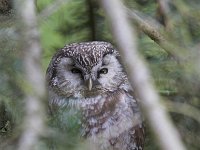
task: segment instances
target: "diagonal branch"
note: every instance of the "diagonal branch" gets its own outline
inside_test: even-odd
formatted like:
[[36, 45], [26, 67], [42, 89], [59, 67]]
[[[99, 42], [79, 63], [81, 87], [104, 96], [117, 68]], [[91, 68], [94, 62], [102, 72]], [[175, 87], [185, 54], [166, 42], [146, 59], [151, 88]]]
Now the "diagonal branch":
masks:
[[136, 91], [138, 95], [141, 100], [141, 103], [152, 128], [163, 150], [186, 150], [182, 142], [176, 129], [169, 118], [167, 113], [164, 107], [161, 103], [159, 99], [160, 99], [158, 95], [155, 91], [155, 89], [151, 82], [149, 71], [139, 55], [136, 49], [136, 40], [131, 28], [127, 19], [126, 12], [123, 5], [120, 0], [101, 0], [102, 5], [110, 21], [113, 32], [113, 36], [114, 36], [120, 49], [120, 53], [124, 62], [127, 66], [128, 72], [132, 86], [134, 86]]
[[145, 20], [141, 17], [140, 16], [136, 11], [132, 11], [128, 9], [127, 8], [127, 12], [129, 16], [139, 28], [141, 30], [147, 35], [155, 42], [161, 47], [171, 56], [177, 60], [180, 61], [184, 61], [186, 59], [186, 55], [188, 57], [189, 55], [188, 50], [185, 49], [185, 48], [178, 46], [174, 44], [171, 43], [173, 42], [168, 42], [168, 40], [160, 33], [159, 32], [156, 28], [151, 25], [151, 23]]

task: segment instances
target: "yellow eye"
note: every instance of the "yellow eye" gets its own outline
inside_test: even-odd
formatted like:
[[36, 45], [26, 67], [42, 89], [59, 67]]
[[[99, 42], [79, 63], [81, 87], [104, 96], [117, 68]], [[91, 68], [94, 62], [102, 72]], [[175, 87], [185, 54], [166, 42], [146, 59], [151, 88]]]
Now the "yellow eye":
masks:
[[108, 69], [106, 68], [102, 68], [99, 72], [99, 74], [107, 74], [108, 73]]
[[72, 71], [71, 72], [75, 74], [77, 73], [81, 73], [81, 70], [77, 69], [78, 68], [74, 68], [70, 70]]

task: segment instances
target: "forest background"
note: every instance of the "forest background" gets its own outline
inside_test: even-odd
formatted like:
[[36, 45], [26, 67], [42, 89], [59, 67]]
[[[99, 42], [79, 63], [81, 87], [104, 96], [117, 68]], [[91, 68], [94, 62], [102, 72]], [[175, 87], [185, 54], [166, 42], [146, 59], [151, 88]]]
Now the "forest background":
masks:
[[[200, 60], [200, 0], [176, 0], [172, 1], [168, 0], [164, 1], [160, 0], [125, 0], [124, 3], [128, 9], [128, 13], [137, 34], [137, 45], [139, 53], [142, 55], [147, 65], [151, 72], [152, 78], [156, 86], [157, 91], [162, 98], [162, 102], [166, 107], [174, 124], [175, 124], [187, 149], [192, 150], [196, 150], [200, 149], [200, 115], [199, 111], [200, 107]], [[56, 51], [65, 45], [73, 42], [92, 41], [107, 41], [113, 43], [116, 47], [116, 42], [112, 36], [108, 21], [107, 22], [106, 15], [98, 1], [92, 0], [37, 0], [35, 3], [37, 15], [37, 22], [42, 50], [41, 62], [43, 75], [44, 75], [51, 58]], [[25, 104], [24, 98], [30, 87], [23, 80], [23, 71], [24, 73], [23, 63], [24, 55], [22, 49], [23, 44], [20, 33], [23, 29], [20, 25], [20, 19], [17, 14], [17, 9], [12, 0], [0, 0], [0, 149], [14, 149], [15, 145], [19, 142], [19, 138], [23, 130], [22, 123], [26, 113], [24, 108]], [[53, 125], [51, 119], [46, 119], [47, 124], [51, 125], [53, 136], [43, 136], [39, 142], [35, 149], [48, 149], [53, 146], [51, 144], [53, 140], [58, 149], [80, 149], [81, 143], [77, 140], [76, 129], [72, 123], [73, 128], [66, 134], [61, 134], [60, 129], [64, 127], [54, 120]], [[145, 150], [157, 150], [159, 145], [146, 120], [146, 130], [147, 128]]]

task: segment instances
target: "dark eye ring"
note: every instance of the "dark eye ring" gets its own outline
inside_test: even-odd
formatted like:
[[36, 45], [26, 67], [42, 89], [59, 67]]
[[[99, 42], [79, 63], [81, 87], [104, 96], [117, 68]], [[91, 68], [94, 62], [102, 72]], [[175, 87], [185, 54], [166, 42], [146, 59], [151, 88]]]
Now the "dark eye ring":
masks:
[[80, 73], [81, 73], [81, 70], [76, 68], [72, 68], [71, 71], [73, 74]]
[[106, 68], [102, 68], [99, 72], [99, 74], [107, 74], [108, 73], [108, 69]]

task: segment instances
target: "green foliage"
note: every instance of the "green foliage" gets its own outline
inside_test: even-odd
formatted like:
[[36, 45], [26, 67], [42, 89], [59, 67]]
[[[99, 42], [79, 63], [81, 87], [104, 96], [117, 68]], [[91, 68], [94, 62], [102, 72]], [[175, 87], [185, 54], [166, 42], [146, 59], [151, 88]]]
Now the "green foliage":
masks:
[[60, 109], [51, 116], [49, 116], [48, 124], [54, 132], [53, 136], [49, 139], [47, 143], [50, 143], [50, 147], [52, 146], [56, 149], [66, 149], [67, 146], [70, 149], [76, 149], [79, 145], [81, 140], [79, 135], [81, 123], [80, 125], [80, 113], [72, 110], [70, 110], [64, 107]]
[[[108, 34], [108, 29], [107, 24], [103, 21], [105, 21], [104, 14], [100, 8], [99, 7], [98, 3], [94, 2], [93, 3], [94, 8], [93, 12], [90, 12], [88, 5], [87, 0], [77, 0], [75, 1], [70, 1], [63, 5], [53, 14], [47, 19], [45, 18], [41, 22], [40, 30], [41, 32], [41, 38], [42, 46], [44, 50], [43, 59], [44, 57], [43, 62], [44, 68], [46, 68], [49, 62], [48, 61], [55, 52], [56, 51], [60, 48], [67, 44], [75, 42], [88, 41], [92, 39], [92, 32], [96, 32], [93, 34], [96, 36], [94, 40], [107, 40], [112, 39], [111, 34]], [[41, 10], [45, 9], [44, 5], [48, 3], [47, 8], [49, 4], [50, 5], [51, 5], [51, 1], [37, 1], [38, 10], [43, 11]], [[94, 13], [94, 17], [95, 31], [91, 31], [91, 22], [89, 17], [89, 13]]]
[[89, 33], [88, 24], [87, 11], [86, 2], [83, 0], [78, 0], [76, 1], [70, 1], [67, 3], [61, 6], [57, 12], [56, 12], [41, 24], [40, 28], [41, 34], [41, 39], [42, 45], [44, 49], [44, 55], [43, 53], [44, 59], [45, 69], [48, 64], [47, 58], [49, 61], [49, 59], [53, 54], [57, 50], [62, 47], [66, 44], [74, 42], [86, 41], [89, 37], [90, 31]]

